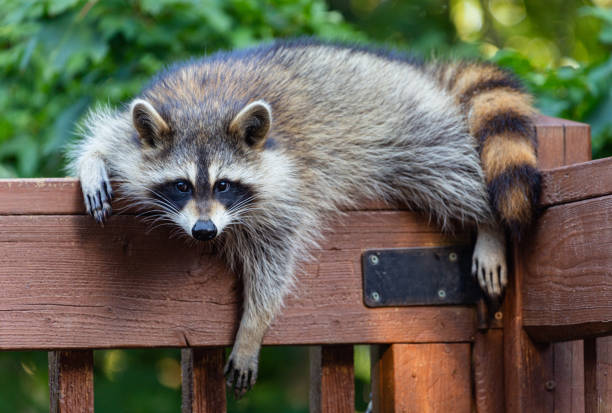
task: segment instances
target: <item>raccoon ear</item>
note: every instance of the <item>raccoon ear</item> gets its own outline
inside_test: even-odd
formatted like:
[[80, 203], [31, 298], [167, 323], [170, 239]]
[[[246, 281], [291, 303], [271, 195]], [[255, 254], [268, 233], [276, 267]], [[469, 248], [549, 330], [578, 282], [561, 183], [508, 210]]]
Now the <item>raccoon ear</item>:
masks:
[[161, 143], [160, 139], [169, 131], [168, 125], [151, 104], [143, 99], [135, 99], [131, 105], [132, 120], [141, 140], [150, 147], [156, 147]]
[[258, 100], [247, 105], [239, 112], [231, 122], [229, 128], [229, 133], [238, 136], [246, 142], [250, 147], [257, 148], [261, 148], [265, 141], [271, 125], [272, 117], [270, 106], [264, 100]]

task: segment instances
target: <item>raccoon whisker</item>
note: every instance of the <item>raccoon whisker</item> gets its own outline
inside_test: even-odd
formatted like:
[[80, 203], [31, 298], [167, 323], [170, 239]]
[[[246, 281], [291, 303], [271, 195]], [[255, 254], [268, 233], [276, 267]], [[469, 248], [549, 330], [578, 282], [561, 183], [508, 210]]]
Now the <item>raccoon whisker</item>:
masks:
[[180, 212], [179, 211], [166, 196], [153, 189], [146, 187], [144, 189], [150, 192], [158, 198], [151, 201], [161, 202], [162, 203], [168, 207], [176, 212]]
[[239, 209], [243, 206], [249, 203], [254, 200], [255, 200], [256, 197], [255, 196], [251, 196], [249, 197], [244, 199], [240, 201], [228, 209], [228, 212], [232, 212]]

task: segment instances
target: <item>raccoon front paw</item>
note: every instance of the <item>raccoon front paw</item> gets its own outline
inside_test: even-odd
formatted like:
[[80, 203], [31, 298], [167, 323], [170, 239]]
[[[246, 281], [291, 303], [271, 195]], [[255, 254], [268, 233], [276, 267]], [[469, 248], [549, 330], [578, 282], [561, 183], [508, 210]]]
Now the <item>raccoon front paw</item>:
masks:
[[487, 295], [491, 298], [496, 298], [502, 295], [504, 289], [507, 284], [507, 269], [505, 253], [506, 252], [504, 232], [501, 229], [489, 227], [479, 227], [477, 241], [474, 249], [472, 265], [472, 275], [476, 277], [480, 286]]
[[93, 164], [86, 171], [82, 171], [80, 179], [87, 213], [91, 215], [102, 227], [112, 212], [111, 202], [112, 198], [112, 188], [106, 170], [102, 161], [93, 162]]
[[242, 397], [248, 391], [252, 388], [256, 381], [258, 368], [258, 355], [251, 357], [238, 357], [231, 353], [224, 370], [227, 386], [233, 389], [235, 398], [238, 399]]

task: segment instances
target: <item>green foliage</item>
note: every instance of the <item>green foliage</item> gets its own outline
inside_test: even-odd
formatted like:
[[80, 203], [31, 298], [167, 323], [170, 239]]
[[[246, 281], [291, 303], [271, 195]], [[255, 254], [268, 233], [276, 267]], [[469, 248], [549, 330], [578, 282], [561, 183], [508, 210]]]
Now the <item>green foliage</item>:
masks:
[[[523, 79], [536, 98], [536, 104], [542, 113], [551, 116], [583, 121], [591, 125], [593, 138], [592, 142], [594, 158], [612, 156], [612, 55], [608, 54], [604, 58], [592, 63], [576, 68], [568, 67], [540, 70], [536, 69], [528, 58], [513, 50], [501, 50], [492, 59], [497, 63], [511, 69]], [[592, 7], [585, 7], [580, 10], [582, 15], [595, 17], [602, 20], [602, 24], [599, 38], [603, 45], [612, 46], [612, 9], [603, 9]]]
[[118, 103], [137, 93], [151, 75], [170, 62], [225, 49], [241, 47], [277, 37], [315, 35], [327, 38], [361, 38], [358, 32], [346, 24], [338, 12], [329, 11], [322, 0], [283, 1], [243, 0], [207, 0], [203, 1], [175, 0], [147, 0], [133, 1], [107, 0], [103, 2], [70, 0], [42, 1], [7, 0], [0, 7], [0, 156], [0, 176], [52, 176], [61, 174], [62, 164], [61, 150], [74, 133], [74, 125], [94, 102]]

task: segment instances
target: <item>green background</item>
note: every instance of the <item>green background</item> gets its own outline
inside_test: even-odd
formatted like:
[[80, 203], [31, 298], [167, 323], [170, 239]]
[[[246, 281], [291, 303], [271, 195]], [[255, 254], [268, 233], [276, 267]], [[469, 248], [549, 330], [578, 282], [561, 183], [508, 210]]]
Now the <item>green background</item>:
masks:
[[[431, 58], [482, 58], [515, 70], [535, 96], [537, 107], [545, 114], [586, 122], [592, 126], [594, 157], [612, 156], [612, 0], [587, 1], [575, 0], [524, 1], [520, 0], [331, 0], [266, 1], [250, 0], [205, 0], [75, 1], [3, 0], [0, 5], [0, 177], [64, 176], [62, 150], [75, 134], [75, 126], [89, 107], [98, 103], [118, 104], [135, 95], [153, 73], [171, 62], [224, 49], [240, 48], [278, 37], [311, 36], [382, 45]], [[95, 400], [97, 412], [180, 412], [180, 370], [179, 351], [175, 349], [153, 350], [112, 350], [95, 352]], [[239, 403], [230, 399], [229, 412], [306, 412], [308, 395], [307, 348], [264, 348], [258, 385]], [[0, 352], [0, 412], [48, 412], [47, 354], [42, 352]], [[367, 346], [356, 346], [357, 410], [364, 411], [368, 395], [369, 367]]]

